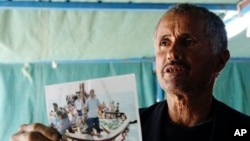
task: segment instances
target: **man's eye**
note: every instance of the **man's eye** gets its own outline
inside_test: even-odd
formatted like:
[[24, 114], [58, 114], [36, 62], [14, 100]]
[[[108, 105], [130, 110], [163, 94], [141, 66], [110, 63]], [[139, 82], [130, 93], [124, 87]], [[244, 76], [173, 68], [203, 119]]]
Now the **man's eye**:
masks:
[[166, 40], [164, 40], [160, 42], [160, 47], [165, 47], [169, 46], [170, 43]]
[[195, 44], [195, 41], [191, 40], [185, 40], [183, 43], [184, 46], [187, 47], [191, 46]]

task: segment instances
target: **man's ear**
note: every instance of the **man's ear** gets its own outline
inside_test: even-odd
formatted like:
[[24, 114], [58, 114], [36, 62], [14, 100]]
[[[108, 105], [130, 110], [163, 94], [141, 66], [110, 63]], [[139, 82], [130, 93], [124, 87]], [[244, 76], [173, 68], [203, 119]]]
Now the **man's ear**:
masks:
[[216, 55], [217, 56], [217, 60], [215, 72], [218, 73], [225, 67], [225, 65], [229, 59], [230, 57], [230, 52], [227, 50], [225, 50], [221, 52]]

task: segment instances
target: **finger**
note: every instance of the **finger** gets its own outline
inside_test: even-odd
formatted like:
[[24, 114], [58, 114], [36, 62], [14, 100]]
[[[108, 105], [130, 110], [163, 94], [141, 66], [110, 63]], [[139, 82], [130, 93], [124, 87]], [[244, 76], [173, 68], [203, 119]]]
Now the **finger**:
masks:
[[48, 139], [41, 135], [41, 133], [37, 132], [29, 132], [21, 133], [19, 132], [15, 134], [11, 137], [11, 141], [49, 141]]
[[[25, 141], [25, 136], [27, 135], [23, 135], [27, 133], [21, 133], [20, 131], [15, 134], [11, 136], [11, 140], [9, 141]], [[19, 127], [19, 129], [20, 129], [20, 128]]]
[[38, 123], [33, 123], [35, 124], [26, 125], [28, 124], [21, 125], [20, 128], [19, 133], [26, 132], [24, 133], [29, 132], [27, 133], [32, 132], [38, 132], [42, 135], [50, 140], [54, 141], [58, 140], [60, 136], [58, 132], [56, 130], [42, 124]]
[[18, 132], [22, 133], [20, 132], [26, 132], [22, 130], [24, 129], [21, 127], [26, 126], [28, 125], [26, 124], [24, 124], [20, 126], [18, 130]]

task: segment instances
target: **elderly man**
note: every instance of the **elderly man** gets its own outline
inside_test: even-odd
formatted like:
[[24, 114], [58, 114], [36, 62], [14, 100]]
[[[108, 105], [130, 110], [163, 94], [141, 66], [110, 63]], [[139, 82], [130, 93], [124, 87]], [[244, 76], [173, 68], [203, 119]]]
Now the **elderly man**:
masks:
[[[244, 128], [246, 131], [250, 124], [250, 118], [242, 113], [236, 111], [215, 99], [212, 94], [213, 90], [213, 86], [216, 78], [220, 72], [224, 67], [230, 56], [227, 46], [227, 40], [225, 27], [221, 19], [213, 13], [208, 11], [207, 9], [188, 4], [181, 4], [170, 8], [163, 16], [160, 20], [156, 28], [154, 36], [156, 63], [156, 69], [158, 80], [163, 90], [167, 93], [166, 100], [155, 104], [147, 108], [140, 109], [140, 116], [143, 141], [196, 141], [239, 140], [244, 138], [234, 138], [236, 129]], [[36, 131], [51, 140], [53, 132], [45, 126], [38, 124], [31, 124], [33, 125], [21, 126], [20, 132], [14, 135], [12, 141], [18, 141], [24, 136], [29, 136], [34, 139], [38, 140], [38, 136], [32, 135]], [[249, 136], [244, 136], [249, 138], [245, 140], [250, 140]]]
[[[248, 128], [250, 133], [250, 118], [236, 111], [215, 99], [212, 94], [213, 90], [213, 86], [216, 78], [220, 72], [224, 67], [230, 56], [227, 46], [227, 38], [224, 24], [220, 18], [213, 13], [204, 8], [188, 4], [180, 4], [169, 9], [160, 20], [155, 30], [154, 41], [156, 61], [156, 71], [158, 80], [163, 90], [167, 93], [166, 100], [144, 109], [140, 109], [140, 113], [143, 141], [159, 141], [163, 140], [176, 141], [206, 141], [229, 140], [237, 140], [244, 139], [234, 137], [238, 129], [243, 127]], [[249, 135], [245, 139], [250, 140]]]

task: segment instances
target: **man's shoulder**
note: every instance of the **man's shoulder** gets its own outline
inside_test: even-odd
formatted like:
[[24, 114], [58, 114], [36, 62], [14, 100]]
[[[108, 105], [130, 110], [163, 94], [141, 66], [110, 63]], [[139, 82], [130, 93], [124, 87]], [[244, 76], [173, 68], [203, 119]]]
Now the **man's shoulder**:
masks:
[[95, 98], [89, 98], [88, 97], [87, 102], [99, 102], [99, 99]]
[[236, 141], [249, 141], [250, 139], [250, 134], [248, 134], [244, 135], [244, 139], [242, 136], [237, 136], [237, 132], [242, 129], [245, 129], [248, 133], [250, 130], [250, 117], [247, 115], [243, 113], [238, 111], [231, 107], [217, 100], [216, 99], [215, 106], [215, 110], [214, 115], [215, 113], [214, 128], [213, 135], [215, 139], [223, 138], [223, 140]]
[[168, 110], [167, 109], [167, 104], [165, 100], [164, 101], [158, 102], [148, 107], [142, 108], [139, 109], [140, 118], [142, 122], [146, 120], [150, 120], [150, 119], [152, 120], [156, 118], [161, 116], [162, 113], [166, 113], [162, 111]]
[[234, 123], [242, 123], [250, 125], [250, 116], [247, 115], [239, 111], [238, 111], [231, 107], [225, 104], [224, 103], [217, 100], [216, 101], [216, 112], [217, 118], [223, 118], [225, 120], [227, 119], [233, 122]]
[[165, 99], [164, 101], [158, 102], [150, 106], [141, 108], [139, 110], [140, 114], [144, 114], [146, 112], [153, 112], [155, 110], [159, 110], [159, 108], [161, 108], [165, 106], [166, 102]]

